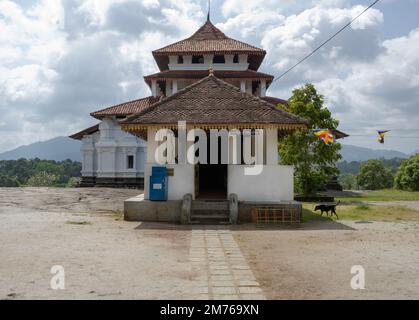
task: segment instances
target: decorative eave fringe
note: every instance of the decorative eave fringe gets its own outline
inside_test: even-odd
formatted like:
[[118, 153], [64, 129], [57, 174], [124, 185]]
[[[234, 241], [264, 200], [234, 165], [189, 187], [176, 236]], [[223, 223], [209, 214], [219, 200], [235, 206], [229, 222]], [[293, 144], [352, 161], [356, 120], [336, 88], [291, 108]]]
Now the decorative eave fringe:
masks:
[[[276, 129], [289, 131], [306, 128], [306, 125], [302, 124], [187, 124], [187, 129], [194, 129], [198, 128], [206, 130], [213, 129]], [[123, 130], [130, 132], [136, 132], [143, 131], [149, 129], [178, 129], [178, 124], [122, 124]]]

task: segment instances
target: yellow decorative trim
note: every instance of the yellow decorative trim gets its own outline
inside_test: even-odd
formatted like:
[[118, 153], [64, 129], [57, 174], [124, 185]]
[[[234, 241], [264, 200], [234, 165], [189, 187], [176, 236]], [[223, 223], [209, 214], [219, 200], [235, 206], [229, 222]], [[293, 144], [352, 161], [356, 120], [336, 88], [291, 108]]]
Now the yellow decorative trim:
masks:
[[[194, 124], [188, 125], [187, 123], [187, 129], [194, 129], [198, 128], [206, 130], [213, 129], [270, 129], [291, 130], [302, 129], [307, 127], [303, 124]], [[178, 124], [163, 124], [159, 125], [153, 124], [122, 124], [122, 128], [127, 131], [135, 132], [142, 131], [149, 129], [178, 129]]]

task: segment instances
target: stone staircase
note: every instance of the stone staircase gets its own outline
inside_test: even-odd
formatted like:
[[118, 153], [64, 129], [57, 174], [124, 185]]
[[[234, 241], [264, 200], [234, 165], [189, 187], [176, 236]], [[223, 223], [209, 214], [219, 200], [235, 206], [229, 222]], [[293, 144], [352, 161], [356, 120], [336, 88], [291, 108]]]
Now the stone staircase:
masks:
[[196, 200], [192, 201], [191, 210], [191, 223], [194, 224], [206, 225], [223, 224], [230, 224], [229, 217], [229, 200]]

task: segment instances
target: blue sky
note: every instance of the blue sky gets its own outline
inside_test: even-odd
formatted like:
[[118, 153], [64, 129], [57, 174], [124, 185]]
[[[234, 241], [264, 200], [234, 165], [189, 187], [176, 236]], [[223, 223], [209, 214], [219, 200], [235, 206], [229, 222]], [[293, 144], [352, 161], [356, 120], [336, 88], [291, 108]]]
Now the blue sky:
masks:
[[[88, 113], [107, 106], [150, 95], [150, 93], [141, 76], [157, 71], [150, 51], [188, 36], [206, 20], [207, 0], [24, 0], [16, 1], [0, 0], [0, 152], [25, 144], [73, 133], [95, 123]], [[378, 149], [386, 148], [409, 152], [419, 149], [419, 18], [419, 0], [382, 0], [377, 6], [312, 58], [270, 88], [268, 95], [289, 98], [293, 89], [309, 82], [313, 83], [325, 97], [328, 107], [341, 122], [340, 128], [354, 135], [343, 142]], [[372, 1], [324, 0], [317, 1], [283, 0], [212, 0], [212, 21], [229, 36], [262, 47], [269, 51], [261, 70], [277, 76], [309, 52], [368, 5]], [[375, 129], [393, 129], [384, 146], [377, 143]]]

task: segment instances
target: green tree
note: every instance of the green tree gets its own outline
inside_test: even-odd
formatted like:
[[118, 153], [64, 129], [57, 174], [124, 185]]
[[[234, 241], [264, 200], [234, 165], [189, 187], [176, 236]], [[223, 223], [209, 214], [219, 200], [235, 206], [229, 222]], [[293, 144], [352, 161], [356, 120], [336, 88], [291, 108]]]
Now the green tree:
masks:
[[12, 177], [2, 174], [0, 174], [0, 187], [19, 187], [19, 183], [16, 177]]
[[398, 189], [412, 191], [419, 191], [419, 154], [416, 155], [403, 162], [402, 163], [397, 172], [395, 178], [395, 187]]
[[347, 174], [343, 174], [339, 177], [339, 181], [342, 186], [344, 190], [355, 190], [358, 188], [357, 184], [356, 175], [349, 173], [345, 173]]
[[51, 187], [55, 186], [56, 182], [58, 181], [59, 177], [53, 174], [48, 173], [44, 171], [35, 174], [28, 179], [27, 185], [33, 187]]
[[82, 180], [80, 177], [71, 177], [68, 181], [66, 185], [67, 188], [73, 188], [78, 187]]
[[365, 162], [361, 163], [360, 171], [357, 177], [357, 182], [360, 188], [368, 190], [375, 190], [388, 188], [392, 187], [393, 181], [393, 176], [390, 170], [384, 167], [383, 163], [379, 160], [372, 159]]
[[332, 117], [331, 113], [324, 105], [324, 97], [318, 93], [312, 84], [306, 84], [305, 86], [294, 90], [288, 104], [280, 107], [284, 110], [297, 115], [307, 120], [308, 126], [308, 130], [299, 130], [281, 140], [279, 146], [279, 151], [282, 165], [295, 165], [295, 170], [296, 190], [306, 195], [312, 194], [322, 187], [334, 176], [338, 175], [339, 172], [336, 166], [336, 162], [341, 158], [340, 152], [341, 147], [339, 143], [335, 143], [331, 146], [328, 146], [309, 131], [313, 129], [336, 129], [340, 122]]

